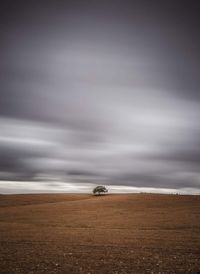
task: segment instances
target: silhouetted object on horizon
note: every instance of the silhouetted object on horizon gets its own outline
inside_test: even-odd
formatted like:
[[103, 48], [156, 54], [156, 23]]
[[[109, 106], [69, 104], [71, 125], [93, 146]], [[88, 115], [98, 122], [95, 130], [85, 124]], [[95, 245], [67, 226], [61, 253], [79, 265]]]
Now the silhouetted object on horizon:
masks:
[[98, 186], [93, 189], [93, 194], [95, 195], [99, 195], [104, 194], [108, 192], [107, 188], [104, 186]]

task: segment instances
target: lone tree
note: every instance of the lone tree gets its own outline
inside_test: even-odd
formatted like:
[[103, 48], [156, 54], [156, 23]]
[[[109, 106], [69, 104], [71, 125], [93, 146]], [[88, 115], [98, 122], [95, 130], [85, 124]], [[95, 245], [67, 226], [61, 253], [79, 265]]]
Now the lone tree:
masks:
[[107, 188], [104, 186], [98, 186], [93, 189], [93, 194], [96, 195], [101, 195], [103, 193], [104, 194], [108, 192]]

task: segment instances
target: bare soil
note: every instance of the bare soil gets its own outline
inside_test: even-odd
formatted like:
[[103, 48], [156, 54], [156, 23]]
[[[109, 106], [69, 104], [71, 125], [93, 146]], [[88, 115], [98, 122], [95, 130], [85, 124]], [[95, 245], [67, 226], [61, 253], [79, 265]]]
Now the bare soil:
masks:
[[34, 195], [0, 195], [0, 274], [20, 274], [83, 273], [99, 273], [103, 274], [116, 273], [184, 273], [200, 273], [200, 196], [159, 195], [155, 194], [130, 194], [101, 196], [64, 194], [48, 194]]

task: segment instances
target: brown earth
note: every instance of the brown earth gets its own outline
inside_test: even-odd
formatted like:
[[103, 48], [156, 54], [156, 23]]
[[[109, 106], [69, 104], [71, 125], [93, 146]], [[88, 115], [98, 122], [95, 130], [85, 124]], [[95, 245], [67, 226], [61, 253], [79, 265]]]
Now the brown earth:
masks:
[[89, 195], [49, 194], [39, 195], [0, 195], [0, 274], [14, 274], [21, 273], [30, 274], [43, 273], [47, 274], [56, 273], [107, 273], [185, 273], [200, 273], [200, 196], [159, 195], [147, 194], [135, 194], [111, 195], [96, 197]]

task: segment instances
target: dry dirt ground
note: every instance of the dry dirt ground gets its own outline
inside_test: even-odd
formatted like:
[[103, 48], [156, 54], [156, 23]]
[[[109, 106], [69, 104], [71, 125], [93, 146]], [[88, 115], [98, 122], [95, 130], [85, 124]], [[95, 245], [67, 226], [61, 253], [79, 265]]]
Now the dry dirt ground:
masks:
[[200, 273], [200, 196], [158, 195], [149, 194], [111, 195], [96, 197], [91, 195], [44, 194], [40, 195], [0, 195], [0, 273], [11, 274], [23, 273], [28, 274], [43, 273], [47, 274], [56, 273], [103, 273], [171, 273]]

